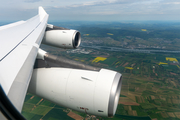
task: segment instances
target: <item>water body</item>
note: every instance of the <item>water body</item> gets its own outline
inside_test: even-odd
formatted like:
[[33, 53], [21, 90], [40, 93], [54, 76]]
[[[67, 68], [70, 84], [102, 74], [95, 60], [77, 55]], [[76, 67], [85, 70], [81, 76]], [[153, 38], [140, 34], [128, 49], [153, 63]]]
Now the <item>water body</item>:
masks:
[[176, 54], [180, 54], [180, 51], [176, 51], [162, 50], [153, 50], [139, 49], [130, 49], [124, 48], [112, 47], [98, 46], [90, 46], [80, 45], [85, 48], [90, 48], [103, 50], [114, 51], [126, 52], [130, 52], [145, 53], [167, 53]]

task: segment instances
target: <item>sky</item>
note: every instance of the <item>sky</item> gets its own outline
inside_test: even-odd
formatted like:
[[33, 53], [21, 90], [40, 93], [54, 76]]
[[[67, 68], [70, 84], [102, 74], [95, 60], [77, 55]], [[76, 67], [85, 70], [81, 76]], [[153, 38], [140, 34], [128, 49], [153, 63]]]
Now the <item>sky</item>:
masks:
[[0, 6], [0, 21], [8, 21], [25, 20], [30, 18], [34, 16], [38, 13], [38, 7], [41, 6], [44, 8], [49, 15], [49, 21], [135, 21], [133, 20], [140, 21], [149, 21], [153, 20], [164, 21], [180, 21], [180, 0], [2, 0]]

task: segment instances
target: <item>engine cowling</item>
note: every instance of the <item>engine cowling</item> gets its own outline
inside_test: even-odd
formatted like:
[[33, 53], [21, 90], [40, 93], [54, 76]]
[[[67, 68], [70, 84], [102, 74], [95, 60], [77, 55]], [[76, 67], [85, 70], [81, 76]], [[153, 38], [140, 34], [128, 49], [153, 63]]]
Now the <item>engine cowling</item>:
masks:
[[80, 32], [79, 32], [76, 30], [72, 30], [64, 28], [58, 27], [52, 25], [48, 25], [45, 32], [44, 37], [42, 41], [43, 44], [51, 45], [51, 46], [63, 48], [68, 49], [73, 49], [79, 47], [81, 41], [81, 37]]
[[100, 116], [107, 116], [109, 117], [114, 115], [116, 111], [119, 99], [122, 81], [121, 78], [121, 74], [114, 71], [109, 70], [105, 69], [101, 69], [100, 71], [94, 71], [84, 70], [65, 68], [41, 68], [37, 69], [34, 69], [28, 91], [33, 94], [37, 95], [55, 103], [59, 105], [73, 109], [78, 111]]

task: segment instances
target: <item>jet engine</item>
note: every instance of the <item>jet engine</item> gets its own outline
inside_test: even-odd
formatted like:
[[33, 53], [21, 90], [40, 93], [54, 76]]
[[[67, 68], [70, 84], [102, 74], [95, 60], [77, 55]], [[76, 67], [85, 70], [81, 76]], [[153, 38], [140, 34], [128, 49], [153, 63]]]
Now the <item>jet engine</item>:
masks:
[[59, 105], [73, 109], [82, 112], [89, 114], [91, 114], [101, 116], [107, 116], [109, 117], [114, 115], [116, 111], [119, 99], [122, 81], [121, 78], [121, 74], [117, 72], [110, 70], [105, 69], [101, 69], [98, 71], [85, 70], [66, 68], [37, 68], [39, 69], [34, 69], [31, 80], [29, 85], [29, 89], [28, 89], [30, 93], [37, 95], [55, 103]]
[[59, 27], [52, 25], [48, 24], [46, 28], [46, 29], [42, 43], [45, 44], [50, 45], [56, 47], [68, 49], [77, 48], [79, 46], [81, 41], [81, 37], [80, 32], [76, 31], [77, 30], [72, 30], [60, 27]]

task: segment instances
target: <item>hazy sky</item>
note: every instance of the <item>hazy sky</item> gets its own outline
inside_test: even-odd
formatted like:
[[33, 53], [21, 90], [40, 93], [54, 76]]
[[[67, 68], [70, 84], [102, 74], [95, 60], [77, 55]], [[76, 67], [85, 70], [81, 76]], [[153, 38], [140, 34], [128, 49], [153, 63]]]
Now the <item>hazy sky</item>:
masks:
[[50, 15], [49, 18], [50, 21], [55, 20], [64, 20], [75, 21], [73, 20], [82, 21], [106, 21], [135, 20], [179, 20], [180, 22], [180, 0], [3, 0], [5, 1], [1, 1], [0, 8], [0, 21], [6, 20], [10, 20], [11, 21], [25, 19], [25, 20], [37, 14], [38, 10], [38, 6], [43, 6], [47, 13]]

